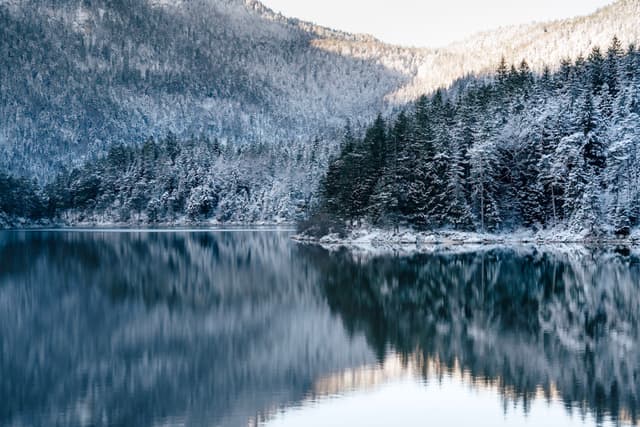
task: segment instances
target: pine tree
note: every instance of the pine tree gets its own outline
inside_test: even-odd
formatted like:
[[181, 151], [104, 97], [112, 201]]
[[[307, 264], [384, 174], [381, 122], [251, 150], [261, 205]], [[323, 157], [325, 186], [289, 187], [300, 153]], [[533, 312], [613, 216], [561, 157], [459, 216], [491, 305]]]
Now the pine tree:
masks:
[[368, 129], [365, 138], [365, 142], [367, 145], [371, 155], [372, 162], [371, 166], [375, 172], [374, 173], [378, 174], [381, 172], [384, 165], [387, 154], [386, 124], [380, 113], [378, 115], [371, 128]]
[[434, 112], [436, 119], [436, 130], [431, 148], [432, 151], [427, 159], [428, 165], [426, 172], [426, 186], [427, 196], [425, 209], [429, 224], [434, 227], [439, 228], [447, 223], [447, 201], [448, 197], [447, 190], [447, 174], [450, 164], [450, 148], [452, 137], [451, 133], [454, 123], [453, 119], [454, 111], [448, 102], [443, 105], [439, 115]]
[[610, 46], [607, 51], [606, 66], [605, 72], [606, 76], [605, 79], [608, 86], [608, 96], [614, 98], [617, 96], [619, 89], [618, 79], [619, 69], [619, 63], [623, 53], [623, 51], [621, 43], [617, 36], [614, 36]]
[[563, 176], [555, 173], [553, 166], [555, 156], [556, 158], [555, 146], [558, 142], [558, 138], [555, 134], [553, 125], [548, 117], [543, 126], [538, 145], [539, 157], [537, 168], [538, 172], [538, 182], [537, 186], [541, 199], [541, 207], [544, 213], [544, 217], [543, 222], [556, 226], [562, 217], [562, 198]]
[[517, 178], [514, 184], [518, 190], [517, 203], [522, 224], [526, 227], [533, 227], [544, 223], [545, 219], [544, 199], [543, 194], [539, 185], [540, 179], [540, 171], [539, 167], [543, 154], [541, 150], [543, 148], [539, 143], [541, 136], [537, 132], [533, 132], [531, 140], [527, 141], [521, 152]]
[[501, 221], [497, 199], [496, 198], [497, 194], [495, 186], [496, 182], [494, 174], [494, 168], [497, 162], [495, 158], [495, 149], [489, 142], [481, 142], [474, 145], [469, 152], [469, 159], [471, 167], [471, 172], [470, 181], [472, 192], [473, 207], [478, 228], [482, 232], [492, 231], [496, 230]]
[[604, 152], [604, 147], [600, 138], [595, 132], [598, 126], [598, 122], [597, 113], [594, 107], [591, 95], [587, 93], [584, 103], [581, 124], [586, 140], [583, 150], [583, 154], [586, 165], [593, 168], [595, 172], [599, 175], [605, 166], [606, 158]]
[[462, 151], [458, 140], [454, 139], [450, 146], [449, 163], [446, 178], [446, 192], [447, 198], [445, 201], [446, 205], [446, 214], [443, 220], [443, 225], [451, 227], [458, 230], [469, 230], [473, 224], [473, 216], [467, 200], [465, 186], [465, 175]]
[[399, 153], [399, 168], [398, 172], [401, 185], [402, 214], [410, 224], [419, 227], [426, 227], [429, 222], [427, 213], [429, 201], [429, 192], [427, 187], [432, 175], [432, 164], [434, 140], [433, 117], [433, 111], [427, 98], [423, 97], [417, 102], [413, 117], [409, 122], [409, 131], [406, 136], [406, 140]]
[[496, 71], [496, 75], [498, 83], [501, 84], [505, 84], [507, 80], [508, 74], [508, 68], [506, 60], [504, 56], [502, 56], [498, 67]]
[[389, 134], [389, 138], [386, 144], [387, 154], [386, 159], [383, 163], [382, 172], [371, 199], [371, 205], [370, 209], [375, 222], [393, 225], [394, 229], [398, 228], [399, 224], [402, 220], [402, 204], [406, 203], [403, 196], [406, 191], [403, 187], [405, 183], [402, 180], [400, 173], [401, 164], [400, 153], [407, 141], [409, 130], [409, 125], [407, 117], [405, 113], [401, 112]]
[[352, 179], [358, 165], [354, 163], [356, 142], [350, 123], [348, 122], [345, 127], [343, 134], [342, 148], [340, 155], [329, 164], [328, 169], [320, 187], [320, 191], [324, 208], [331, 214], [343, 220], [350, 219], [352, 211], [350, 208], [356, 202], [352, 198], [354, 191], [354, 183]]
[[587, 60], [587, 64], [589, 71], [592, 90], [594, 95], [600, 93], [601, 89], [605, 82], [604, 69], [604, 58], [599, 47], [594, 47]]

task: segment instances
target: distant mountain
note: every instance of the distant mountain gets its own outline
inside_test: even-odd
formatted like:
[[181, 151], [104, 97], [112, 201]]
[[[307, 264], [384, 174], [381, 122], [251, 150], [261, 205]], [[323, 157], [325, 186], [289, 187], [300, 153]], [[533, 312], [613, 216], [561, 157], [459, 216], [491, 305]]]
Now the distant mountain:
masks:
[[640, 29], [637, 24], [640, 17], [640, 0], [618, 0], [612, 4], [584, 17], [500, 28], [480, 33], [440, 49], [413, 49], [386, 45], [374, 39], [364, 37], [349, 39], [329, 37], [314, 41], [314, 45], [341, 55], [375, 61], [408, 77], [411, 83], [401, 85], [397, 90], [386, 95], [385, 99], [397, 103], [402, 103], [416, 99], [420, 95], [454, 84], [457, 80], [471, 75], [481, 76], [494, 71], [500, 58], [504, 57], [507, 62], [517, 64], [525, 58], [534, 71], [541, 71], [547, 66], [553, 71], [559, 67], [562, 60], [575, 58], [582, 54], [586, 55], [596, 46], [605, 47], [615, 35], [626, 45], [640, 41]]
[[587, 56], [594, 47], [598, 46], [605, 50], [614, 36], [618, 37], [625, 48], [630, 44], [640, 42], [640, 0], [619, 0], [608, 6], [600, 9], [591, 15], [562, 20], [507, 27], [481, 33], [450, 45], [443, 49], [430, 52], [411, 84], [403, 87], [399, 92], [400, 99], [412, 99], [417, 94], [429, 92], [440, 87], [448, 86], [461, 77], [469, 75], [484, 75], [495, 70], [501, 57], [504, 57], [507, 63], [519, 64], [523, 59], [527, 60], [533, 71], [542, 72], [546, 65], [553, 72], [560, 67], [562, 60], [572, 60], [581, 55]]

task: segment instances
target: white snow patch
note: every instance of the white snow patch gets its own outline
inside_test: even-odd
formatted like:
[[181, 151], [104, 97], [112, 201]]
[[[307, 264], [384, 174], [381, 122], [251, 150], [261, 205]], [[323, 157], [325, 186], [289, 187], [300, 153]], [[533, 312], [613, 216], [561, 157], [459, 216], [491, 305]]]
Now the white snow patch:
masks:
[[407, 228], [396, 230], [397, 231], [366, 227], [360, 227], [350, 231], [347, 235], [342, 237], [337, 234], [332, 234], [319, 238], [303, 235], [297, 235], [292, 238], [300, 243], [318, 244], [329, 250], [337, 250], [341, 248], [346, 248], [358, 252], [363, 252], [372, 254], [393, 253], [406, 254], [439, 252], [443, 250], [461, 252], [477, 251], [482, 248], [486, 249], [492, 247], [504, 245], [532, 244], [541, 245], [571, 245], [575, 244], [588, 245], [624, 245], [640, 249], [640, 230], [635, 230], [629, 238], [622, 239], [612, 238], [594, 238], [586, 234], [577, 233], [566, 230], [546, 230], [538, 232], [523, 230], [503, 234], [451, 231], [418, 231]]

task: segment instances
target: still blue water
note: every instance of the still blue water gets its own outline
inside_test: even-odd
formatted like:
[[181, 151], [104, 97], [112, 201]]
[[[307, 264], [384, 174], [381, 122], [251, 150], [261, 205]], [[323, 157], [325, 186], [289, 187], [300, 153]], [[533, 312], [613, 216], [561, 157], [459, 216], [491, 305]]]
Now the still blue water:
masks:
[[548, 426], [639, 425], [640, 374], [640, 260], [630, 248], [534, 247], [441, 249], [431, 254], [407, 256], [332, 251], [294, 244], [287, 231], [231, 230], [223, 231], [98, 231], [0, 232], [0, 426], [402, 426], [406, 425], [479, 426]]

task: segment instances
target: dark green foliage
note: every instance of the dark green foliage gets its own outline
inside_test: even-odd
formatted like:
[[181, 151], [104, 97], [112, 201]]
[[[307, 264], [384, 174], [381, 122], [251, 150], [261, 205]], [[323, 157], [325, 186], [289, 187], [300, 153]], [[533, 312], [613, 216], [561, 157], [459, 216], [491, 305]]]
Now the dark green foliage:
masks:
[[212, 217], [218, 205], [220, 189], [212, 183], [207, 168], [220, 154], [220, 148], [217, 142], [202, 138], [179, 142], [171, 132], [165, 139], [157, 142], [152, 138], [147, 139], [142, 145], [135, 147], [116, 145], [110, 149], [105, 157], [68, 173], [61, 174], [47, 189], [56, 216], [71, 215], [76, 220], [103, 218], [107, 222], [133, 222], [152, 223], [174, 220], [185, 215], [192, 221]]
[[489, 231], [564, 226], [594, 234], [605, 232], [627, 235], [638, 221], [635, 204], [640, 197], [637, 162], [640, 133], [637, 128], [640, 69], [634, 67], [640, 55], [633, 46], [624, 54], [616, 38], [605, 56], [596, 47], [586, 60], [579, 57], [575, 63], [564, 62], [558, 72], [552, 73], [547, 67], [541, 76], [534, 75], [526, 61], [510, 67], [502, 60], [493, 79], [471, 81], [462, 89], [439, 91], [429, 97], [423, 96], [409, 109], [398, 114], [385, 128], [383, 119], [379, 116], [361, 140], [349, 134], [341, 153], [331, 164], [322, 186], [322, 212], [347, 222], [364, 221], [386, 227], [409, 226], [420, 229], [448, 229]]
[[337, 234], [342, 237], [346, 234], [347, 229], [344, 222], [336, 219], [336, 217], [325, 212], [317, 212], [298, 223], [297, 228], [299, 232], [304, 232], [306, 235], [318, 238], [333, 234]]
[[3, 214], [9, 218], [18, 217], [30, 220], [35, 220], [43, 218], [47, 215], [47, 205], [46, 200], [38, 189], [37, 185], [32, 182], [22, 178], [14, 178], [4, 173], [0, 172], [0, 215]]
[[[181, 141], [172, 132], [163, 139], [157, 140], [150, 138], [136, 146], [115, 145], [103, 156], [80, 167], [60, 174], [43, 188], [29, 181], [0, 173], [0, 226], [29, 225], [42, 218], [57, 223], [74, 225], [79, 223], [106, 224], [122, 223], [137, 224], [224, 222], [246, 223], [265, 222], [290, 222], [302, 218], [302, 210], [314, 204], [311, 196], [315, 178], [326, 166], [329, 148], [321, 145], [321, 141], [301, 147], [287, 144], [278, 147], [262, 144], [226, 145], [202, 136]], [[293, 181], [301, 191], [291, 191]]]

